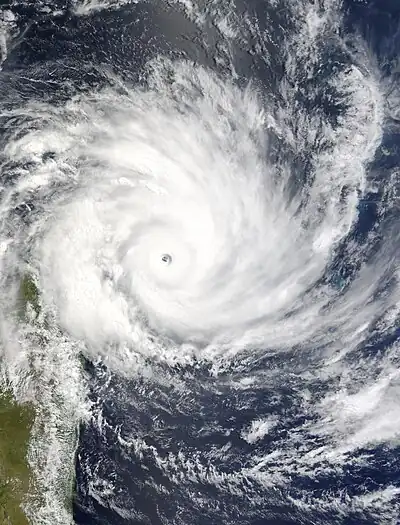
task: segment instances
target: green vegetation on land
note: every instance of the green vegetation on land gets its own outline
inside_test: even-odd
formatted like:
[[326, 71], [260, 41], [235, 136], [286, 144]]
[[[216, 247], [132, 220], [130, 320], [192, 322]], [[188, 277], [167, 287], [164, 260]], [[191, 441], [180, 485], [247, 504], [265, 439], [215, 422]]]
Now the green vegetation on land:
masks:
[[[40, 407], [36, 414], [34, 406], [29, 404], [21, 405], [16, 402], [10, 392], [5, 388], [4, 392], [0, 392], [0, 525], [28, 525], [28, 521], [23, 511], [22, 505], [28, 493], [35, 503], [40, 506], [42, 501], [42, 495], [36, 489], [34, 475], [30, 470], [27, 460], [27, 454], [31, 432], [36, 415], [42, 414]], [[27, 272], [20, 280], [15, 312], [16, 322], [30, 325], [32, 329], [27, 335], [33, 344], [45, 349], [47, 342], [46, 332], [47, 320], [41, 316], [41, 308], [40, 293], [33, 277]], [[65, 507], [71, 512], [74, 479], [74, 473], [71, 468], [71, 477], [65, 480]], [[69, 429], [64, 438], [70, 437], [73, 442], [77, 443], [76, 429]], [[34, 376], [38, 373], [33, 365], [30, 373]], [[62, 433], [66, 431], [61, 427], [57, 431]]]
[[34, 417], [34, 412], [32, 407], [28, 405], [17, 405], [9, 393], [2, 393], [0, 397], [0, 525], [27, 525], [27, 520], [21, 507], [23, 499], [29, 489], [30, 479], [30, 473], [26, 458], [29, 439]]
[[[6, 390], [0, 393], [0, 525], [29, 525], [21, 506], [25, 497], [29, 490], [32, 479], [27, 460], [27, 453], [31, 431], [35, 415], [33, 406], [27, 404], [21, 405], [16, 402], [10, 392]], [[32, 320], [37, 318], [40, 312], [39, 293], [33, 278], [28, 274], [23, 276], [21, 280], [17, 307], [20, 319]]]
[[20, 308], [21, 314], [26, 315], [28, 307], [32, 308], [32, 309], [35, 314], [35, 318], [40, 314], [39, 292], [37, 287], [33, 279], [30, 275], [24, 275], [21, 281], [20, 288]]

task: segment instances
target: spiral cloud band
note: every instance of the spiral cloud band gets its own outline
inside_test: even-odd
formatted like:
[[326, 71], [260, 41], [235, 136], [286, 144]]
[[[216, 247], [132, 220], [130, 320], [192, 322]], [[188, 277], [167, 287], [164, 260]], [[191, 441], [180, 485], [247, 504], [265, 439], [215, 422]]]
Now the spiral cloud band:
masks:
[[[205, 349], [284, 348], [309, 341], [337, 321], [340, 301], [333, 317], [321, 310], [334, 299], [328, 287], [314, 288], [322, 276], [334, 248], [348, 232], [356, 216], [357, 193], [364, 184], [364, 163], [369, 160], [380, 134], [371, 133], [379, 121], [379, 108], [368, 106], [356, 141], [344, 150], [341, 137], [352, 131], [352, 107], [341, 131], [332, 132], [332, 142], [314, 160], [314, 178], [308, 195], [289, 196], [296, 177], [284, 159], [277, 166], [265, 160], [271, 135], [287, 145], [288, 128], [261, 101], [252, 87], [242, 90], [200, 68], [181, 63], [157, 64], [152, 65], [148, 90], [125, 88], [118, 95], [112, 87], [92, 96], [79, 96], [62, 108], [49, 108], [52, 114], [46, 127], [20, 139], [9, 153], [37, 159], [32, 181], [42, 176], [40, 192], [47, 192], [55, 178], [71, 189], [62, 196], [53, 195], [51, 216], [35, 249], [41, 269], [41, 285], [45, 304], [52, 304], [64, 329], [98, 347], [105, 343], [139, 346], [144, 352], [149, 346], [149, 330], [175, 342]], [[304, 120], [296, 148], [303, 148], [315, 122]], [[348, 188], [347, 199], [340, 198], [344, 185]], [[46, 152], [49, 136], [54, 151]]]

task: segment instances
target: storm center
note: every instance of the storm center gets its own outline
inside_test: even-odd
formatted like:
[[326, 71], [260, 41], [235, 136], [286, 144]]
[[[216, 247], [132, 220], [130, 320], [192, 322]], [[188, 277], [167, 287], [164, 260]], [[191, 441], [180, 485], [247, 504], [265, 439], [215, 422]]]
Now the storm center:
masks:
[[161, 257], [161, 261], [166, 265], [170, 265], [172, 261], [172, 258], [170, 254], [163, 254]]

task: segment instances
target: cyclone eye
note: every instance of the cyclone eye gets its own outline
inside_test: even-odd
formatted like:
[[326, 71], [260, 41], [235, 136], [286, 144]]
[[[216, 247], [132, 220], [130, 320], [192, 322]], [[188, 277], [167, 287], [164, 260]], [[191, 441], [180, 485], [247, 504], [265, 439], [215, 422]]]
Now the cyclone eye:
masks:
[[166, 265], [170, 265], [172, 261], [172, 258], [170, 254], [163, 254], [161, 257], [161, 261]]

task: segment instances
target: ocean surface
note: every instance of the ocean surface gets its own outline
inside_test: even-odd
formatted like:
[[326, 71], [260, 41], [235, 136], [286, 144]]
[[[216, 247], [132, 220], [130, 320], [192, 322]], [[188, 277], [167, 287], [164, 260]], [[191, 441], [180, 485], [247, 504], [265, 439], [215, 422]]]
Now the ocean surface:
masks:
[[[17, 401], [33, 401], [38, 409], [27, 456], [35, 481], [23, 507], [32, 525], [400, 525], [400, 212], [400, 3], [396, 0], [65, 0], [0, 1], [0, 320], [1, 382], [11, 385]], [[17, 316], [19, 285], [25, 275], [36, 284], [40, 310]]]

